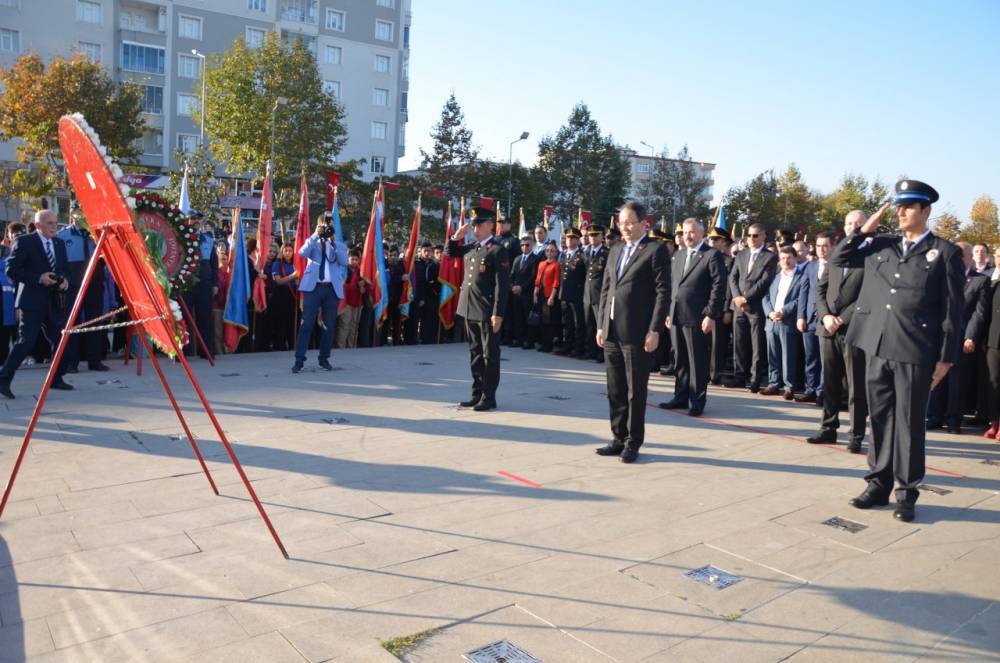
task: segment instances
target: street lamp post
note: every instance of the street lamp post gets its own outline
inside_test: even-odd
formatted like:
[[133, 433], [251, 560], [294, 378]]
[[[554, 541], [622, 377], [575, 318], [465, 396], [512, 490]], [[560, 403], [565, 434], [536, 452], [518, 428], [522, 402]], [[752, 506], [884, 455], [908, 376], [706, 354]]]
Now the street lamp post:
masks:
[[206, 56], [198, 52], [197, 49], [192, 49], [190, 52], [201, 60], [201, 76], [202, 80], [201, 101], [201, 112], [200, 133], [199, 144], [204, 146], [204, 139], [206, 116], [206, 83], [207, 79], [206, 64]]
[[649, 171], [647, 174], [647, 193], [646, 200], [647, 208], [651, 207], [652, 201], [652, 183], [653, 171], [655, 156], [655, 149], [652, 145], [640, 140], [640, 144], [650, 149], [650, 158]]
[[277, 97], [272, 108], [271, 119], [270, 163], [273, 168], [275, 153], [275, 136], [276, 116], [276, 112], [279, 105], [282, 106], [287, 105], [288, 101], [286, 97]]
[[509, 146], [509, 155], [508, 190], [507, 219], [511, 220], [512, 196], [512, 152], [514, 144], [527, 139], [529, 136], [529, 132], [525, 131], [521, 133], [519, 138], [511, 142]]

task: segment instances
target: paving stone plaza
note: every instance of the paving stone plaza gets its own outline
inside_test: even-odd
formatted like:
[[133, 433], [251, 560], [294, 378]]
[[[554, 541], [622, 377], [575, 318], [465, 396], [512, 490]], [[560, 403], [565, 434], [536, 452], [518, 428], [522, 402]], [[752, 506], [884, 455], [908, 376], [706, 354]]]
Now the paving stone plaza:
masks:
[[[926, 483], [913, 524], [895, 521], [890, 507], [858, 512], [846, 503], [863, 489], [864, 458], [835, 447], [806, 445], [802, 438], [817, 431], [819, 409], [712, 387], [703, 419], [650, 408], [641, 460], [630, 467], [592, 452], [609, 439], [604, 371], [598, 364], [505, 348], [498, 410], [480, 414], [454, 406], [469, 393], [467, 348], [461, 344], [334, 352], [335, 372], [289, 373], [290, 354], [237, 355], [193, 366], [289, 553], [282, 558], [177, 366], [166, 367], [221, 493], [214, 496], [147, 361], [141, 375], [115, 361], [111, 373], [70, 375], [75, 392], [52, 392], [0, 526], [0, 661], [374, 662], [397, 661], [460, 662], [467, 653], [503, 640], [545, 663], [603, 661], [1000, 661], [1000, 445], [973, 435], [929, 434]], [[0, 481], [6, 481], [44, 374], [24, 369], [14, 384], [17, 400], [0, 402]], [[673, 380], [652, 377], [650, 404], [669, 399]]]

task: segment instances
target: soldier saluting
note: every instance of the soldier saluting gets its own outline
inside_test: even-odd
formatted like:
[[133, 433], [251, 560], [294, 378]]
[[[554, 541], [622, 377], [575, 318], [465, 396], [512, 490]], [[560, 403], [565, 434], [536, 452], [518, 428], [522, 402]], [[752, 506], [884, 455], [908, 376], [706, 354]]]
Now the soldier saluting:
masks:
[[[478, 412], [496, 408], [496, 393], [500, 376], [500, 356], [499, 335], [510, 289], [510, 256], [494, 236], [495, 218], [493, 210], [477, 207], [471, 211], [471, 221], [462, 225], [447, 242], [444, 252], [447, 257], [462, 257], [464, 261], [464, 275], [456, 313], [464, 318], [469, 346], [473, 382], [471, 398], [459, 404], [463, 407], [471, 407]], [[473, 241], [463, 245], [458, 242], [467, 234], [470, 223], [473, 227]]]
[[867, 489], [849, 503], [858, 509], [886, 505], [895, 480], [897, 506], [893, 517], [906, 522], [913, 520], [919, 485], [925, 474], [925, 422], [929, 391], [941, 381], [958, 358], [962, 336], [961, 321], [965, 272], [959, 247], [932, 234], [928, 228], [931, 206], [940, 196], [931, 186], [915, 180], [902, 180], [895, 185], [895, 202], [901, 236], [873, 236], [891, 203], [887, 202], [858, 229], [840, 244], [830, 259], [835, 267], [864, 267], [864, 279], [845, 341], [865, 351], [867, 390], [873, 441], [868, 454]]

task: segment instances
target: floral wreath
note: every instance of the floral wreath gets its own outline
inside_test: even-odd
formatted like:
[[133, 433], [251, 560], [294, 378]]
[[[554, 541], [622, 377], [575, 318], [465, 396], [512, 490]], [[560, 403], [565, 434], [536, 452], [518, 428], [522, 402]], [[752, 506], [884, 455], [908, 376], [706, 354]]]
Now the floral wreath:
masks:
[[[181, 293], [188, 291], [197, 282], [201, 256], [198, 226], [178, 208], [157, 194], [149, 192], [141, 192], [134, 196], [136, 212], [149, 211], [163, 216], [174, 231], [181, 246], [181, 263], [177, 273], [170, 278], [170, 292]], [[163, 247], [157, 245], [161, 238], [148, 232], [145, 236], [148, 249], [155, 262], [159, 263], [163, 253]], [[162, 264], [157, 264], [157, 269], [162, 269]]]

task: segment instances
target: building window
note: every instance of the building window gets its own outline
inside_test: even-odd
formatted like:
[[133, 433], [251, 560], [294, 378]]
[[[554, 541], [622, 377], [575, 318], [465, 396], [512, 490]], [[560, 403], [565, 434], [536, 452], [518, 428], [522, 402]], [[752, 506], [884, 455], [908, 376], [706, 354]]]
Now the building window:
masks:
[[267, 32], [263, 29], [249, 27], [245, 27], [245, 43], [248, 48], [258, 48], [262, 46]]
[[141, 107], [143, 112], [153, 114], [162, 114], [163, 104], [163, 88], [159, 86], [145, 85], [141, 86], [142, 92]]
[[372, 104], [376, 106], [388, 106], [389, 94], [389, 89], [373, 88]]
[[410, 25], [404, 26], [403, 39], [403, 48], [407, 50], [410, 46]]
[[179, 28], [178, 32], [180, 37], [197, 40], [202, 40], [202, 19], [198, 17], [179, 15]]
[[342, 48], [337, 46], [327, 45], [324, 51], [324, 60], [325, 64], [339, 65], [342, 64]]
[[394, 0], [376, 0], [376, 4], [377, 6], [391, 9], [394, 8]]
[[256, 11], [264, 13], [267, 11], [267, 0], [248, 0], [248, 9], [252, 11]]
[[341, 99], [341, 85], [340, 81], [325, 80], [322, 85], [323, 91], [336, 99]]
[[311, 36], [295, 32], [282, 31], [282, 38], [286, 46], [290, 48], [293, 47], [296, 41], [300, 41], [307, 50], [315, 57], [317, 52], [317, 39], [315, 36]]
[[199, 136], [196, 134], [185, 134], [179, 133], [177, 136], [177, 148], [185, 154], [192, 154], [197, 148], [199, 140]]
[[158, 129], [153, 129], [143, 134], [143, 136], [136, 140], [135, 146], [142, 155], [162, 155], [162, 131]]
[[371, 124], [371, 138], [374, 140], [385, 140], [386, 138], [388, 127], [388, 123], [373, 121]]
[[156, 74], [163, 74], [165, 65], [165, 50], [161, 48], [128, 42], [122, 42], [122, 69], [128, 71]]
[[390, 73], [391, 67], [391, 59], [389, 56], [381, 55], [375, 55], [375, 71], [378, 73]]
[[402, 92], [400, 100], [400, 111], [404, 114], [408, 112], [408, 92]]
[[86, 42], [78, 42], [78, 51], [86, 56], [88, 60], [94, 63], [100, 64], [102, 60], [102, 45], [98, 43]]
[[648, 174], [650, 171], [650, 164], [646, 163], [637, 163], [637, 172], [641, 174]]
[[0, 51], [12, 52], [17, 53], [20, 51], [20, 36], [18, 31], [0, 28]]
[[282, 0], [280, 18], [296, 22], [317, 24], [317, 0]]
[[195, 115], [198, 105], [198, 96], [191, 94], [179, 93], [177, 99], [177, 115], [193, 117]]
[[346, 13], [342, 11], [331, 9], [327, 9], [326, 14], [326, 20], [325, 29], [344, 32], [346, 28]]
[[402, 78], [407, 79], [409, 78], [409, 62], [408, 58], [403, 60], [402, 69]]
[[380, 20], [376, 20], [375, 25], [375, 39], [383, 41], [392, 42], [394, 39], [394, 24], [391, 22]]
[[122, 29], [138, 31], [147, 31], [146, 15], [139, 13], [122, 12], [120, 16], [120, 26]]
[[77, 20], [84, 22], [98, 24], [102, 24], [102, 7], [101, 3], [93, 0], [77, 0]]
[[376, 174], [385, 172], [385, 157], [381, 156], [371, 156], [371, 165], [370, 172]]
[[18, 0], [0, 0], [0, 7], [5, 7], [18, 8]]
[[194, 56], [183, 54], [179, 54], [178, 73], [179, 77], [184, 78], [197, 79], [200, 75], [200, 59]]

